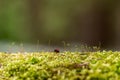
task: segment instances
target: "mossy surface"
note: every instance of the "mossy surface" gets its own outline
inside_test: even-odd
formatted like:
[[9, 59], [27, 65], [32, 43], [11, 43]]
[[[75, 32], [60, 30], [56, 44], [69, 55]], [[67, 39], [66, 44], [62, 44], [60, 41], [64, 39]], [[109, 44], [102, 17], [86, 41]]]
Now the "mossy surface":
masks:
[[58, 53], [50, 52], [46, 52], [22, 53], [9, 53], [11, 54], [5, 53], [0, 52], [0, 80], [120, 80], [120, 52], [105, 51], [99, 52], [99, 51], [97, 52], [68, 52]]

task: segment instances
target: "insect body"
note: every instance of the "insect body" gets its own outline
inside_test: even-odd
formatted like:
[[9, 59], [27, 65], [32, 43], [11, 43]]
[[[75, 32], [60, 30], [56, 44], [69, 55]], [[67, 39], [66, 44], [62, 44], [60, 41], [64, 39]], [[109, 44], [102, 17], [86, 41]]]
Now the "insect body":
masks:
[[59, 53], [61, 51], [58, 49], [54, 49], [54, 52]]

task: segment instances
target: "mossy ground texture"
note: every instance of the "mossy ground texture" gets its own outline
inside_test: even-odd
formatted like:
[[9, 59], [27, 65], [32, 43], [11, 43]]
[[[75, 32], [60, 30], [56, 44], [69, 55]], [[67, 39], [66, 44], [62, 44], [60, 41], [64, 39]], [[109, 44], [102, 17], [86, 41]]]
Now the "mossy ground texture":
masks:
[[0, 80], [120, 80], [120, 52], [104, 51], [99, 51], [97, 52], [65, 52], [61, 53], [47, 52], [43, 52], [25, 53], [2, 53], [1, 51], [0, 56]]

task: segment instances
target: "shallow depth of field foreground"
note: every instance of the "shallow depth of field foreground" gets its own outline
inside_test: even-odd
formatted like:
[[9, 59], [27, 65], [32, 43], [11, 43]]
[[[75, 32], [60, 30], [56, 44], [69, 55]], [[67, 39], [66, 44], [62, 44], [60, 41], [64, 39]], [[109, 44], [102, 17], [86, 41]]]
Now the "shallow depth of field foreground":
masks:
[[0, 53], [0, 80], [120, 80], [120, 52], [105, 51], [99, 52], [72, 52], [56, 53], [52, 52], [28, 53], [13, 53], [7, 54], [9, 53]]

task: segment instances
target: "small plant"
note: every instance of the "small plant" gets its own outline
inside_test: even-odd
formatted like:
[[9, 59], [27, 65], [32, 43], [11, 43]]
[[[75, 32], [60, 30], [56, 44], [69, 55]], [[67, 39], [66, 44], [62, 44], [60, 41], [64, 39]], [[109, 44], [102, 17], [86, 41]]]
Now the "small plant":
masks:
[[57, 54], [54, 52], [45, 52], [37, 53], [39, 52], [33, 53], [27, 53], [23, 54], [19, 53], [10, 53], [12, 54], [4, 53], [0, 53], [0, 80], [77, 80], [75, 79], [80, 80], [120, 80], [120, 52], [105, 51], [99, 52], [101, 51], [93, 52], [86, 52], [86, 54], [82, 55], [80, 54], [83, 52], [67, 52], [66, 50], [66, 52], [58, 54]]
[[80, 48], [82, 51], [83, 52], [90, 52], [93, 51], [91, 52], [95, 51], [93, 52], [100, 51], [101, 50], [101, 46], [91, 46], [85, 45], [81, 45]]

